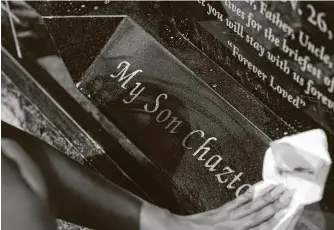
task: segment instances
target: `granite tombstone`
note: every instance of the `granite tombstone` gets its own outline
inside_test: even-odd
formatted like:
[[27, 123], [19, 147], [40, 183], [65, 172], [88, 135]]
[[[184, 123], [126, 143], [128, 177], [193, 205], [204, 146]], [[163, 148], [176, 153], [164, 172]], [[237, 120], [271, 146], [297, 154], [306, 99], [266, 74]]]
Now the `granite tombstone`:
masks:
[[[303, 48], [291, 48], [293, 42], [300, 41], [301, 34], [312, 36], [308, 30], [302, 28], [305, 9], [294, 3], [236, 2], [212, 2], [201, 1], [188, 3], [135, 3], [113, 2], [97, 3], [77, 2], [75, 7], [68, 3], [34, 3], [43, 16], [49, 32], [77, 87], [96, 108], [99, 114], [114, 125], [126, 137], [123, 146], [128, 142], [134, 143], [129, 155], [106, 152], [110, 156], [158, 203], [180, 213], [193, 213], [217, 207], [242, 193], [252, 184], [260, 180], [263, 157], [270, 140], [292, 133], [320, 126], [327, 131], [332, 149], [333, 131], [331, 70], [332, 62], [331, 29], [323, 11], [312, 3], [304, 8], [318, 12], [313, 18], [316, 23], [315, 27], [322, 32], [321, 36], [327, 36], [324, 44], [309, 43]], [[331, 209], [330, 198], [325, 196], [324, 206]], [[140, 174], [150, 174], [146, 182]], [[167, 205], [172, 199], [175, 205]], [[330, 191], [330, 180], [326, 195]]]
[[[327, 134], [331, 154], [334, 148], [334, 113], [333, 109], [334, 91], [333, 58], [334, 52], [332, 14], [334, 7], [332, 2], [277, 1], [273, 2], [261, 1], [199, 1], [193, 2], [191, 6], [180, 3], [173, 3], [168, 6], [172, 12], [170, 17], [174, 18], [177, 29], [200, 49], [204, 52], [254, 95], [285, 121], [294, 132], [298, 132], [321, 127]], [[333, 183], [333, 169], [330, 175], [323, 202], [323, 207], [333, 211], [332, 201], [330, 195], [333, 191], [331, 184]]]

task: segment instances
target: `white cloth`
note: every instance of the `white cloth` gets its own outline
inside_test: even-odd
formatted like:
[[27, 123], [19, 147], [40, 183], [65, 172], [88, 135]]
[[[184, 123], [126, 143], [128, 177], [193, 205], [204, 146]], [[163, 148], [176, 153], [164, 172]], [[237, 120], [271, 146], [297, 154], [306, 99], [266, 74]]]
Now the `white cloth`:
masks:
[[292, 221], [296, 215], [300, 214], [304, 207], [306, 205], [320, 201], [323, 196], [323, 192], [327, 177], [331, 164], [331, 159], [328, 150], [327, 138], [325, 132], [320, 129], [316, 129], [285, 137], [281, 139], [272, 142], [266, 153], [264, 158], [262, 176], [263, 180], [254, 186], [255, 192], [254, 199], [259, 196], [269, 186], [273, 184], [283, 184], [289, 189], [295, 189], [296, 191], [286, 212], [282, 218], [273, 230], [283, 230], [292, 229], [297, 221]]

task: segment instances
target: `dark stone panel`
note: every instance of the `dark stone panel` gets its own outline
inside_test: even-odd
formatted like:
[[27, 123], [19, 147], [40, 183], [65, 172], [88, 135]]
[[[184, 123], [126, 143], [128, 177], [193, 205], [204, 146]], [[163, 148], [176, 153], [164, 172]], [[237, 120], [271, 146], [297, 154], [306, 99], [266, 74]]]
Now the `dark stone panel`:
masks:
[[[249, 69], [242, 64], [232, 55], [231, 48], [227, 43], [228, 40], [234, 42], [244, 56], [262, 69], [276, 77], [277, 82], [290, 92], [297, 95], [302, 93], [302, 89], [297, 83], [292, 80], [292, 74], [286, 75], [273, 64], [264, 58], [258, 57], [254, 49], [235, 33], [227, 27], [225, 23], [217, 21], [214, 17], [202, 13], [206, 8], [195, 2], [190, 7], [194, 6], [196, 10], [188, 10], [190, 6], [183, 3], [173, 3], [170, 7], [174, 13], [170, 13], [175, 20], [179, 31], [189, 39], [200, 49], [221, 66], [239, 82], [293, 127], [299, 131], [317, 127], [323, 127], [329, 135], [333, 136], [334, 119], [333, 112], [318, 103], [312, 96], [302, 95], [302, 98], [307, 101], [307, 107], [299, 110], [292, 106], [269, 87], [269, 82], [260, 81]], [[327, 54], [332, 55], [334, 51], [332, 41], [317, 31], [315, 27], [310, 25], [306, 20], [307, 13], [302, 16], [296, 15], [296, 12], [292, 12], [289, 3], [280, 3], [277, 2], [270, 4], [271, 10], [283, 14], [283, 20], [289, 24], [295, 25], [296, 37], [301, 29], [310, 35], [312, 40], [318, 46], [322, 45], [326, 47]], [[300, 2], [300, 8], [306, 13], [306, 4], [314, 4], [318, 11], [330, 11], [334, 4], [327, 2]], [[280, 54], [284, 59], [286, 57], [279, 48], [271, 47], [263, 37], [259, 36], [255, 39], [267, 48], [267, 49], [275, 54]], [[317, 62], [313, 56], [310, 61], [321, 68], [323, 73], [331, 78], [333, 75], [333, 71]], [[213, 3], [209, 2], [215, 6], [218, 11], [223, 13], [225, 18], [233, 18], [231, 13], [228, 14], [226, 10], [220, 2]], [[297, 68], [295, 63], [289, 60], [289, 64], [293, 70], [300, 74], [306, 79], [314, 79], [308, 74], [302, 74]], [[291, 46], [295, 48], [299, 48], [301, 54], [306, 55], [305, 48], [297, 47], [296, 38]], [[267, 23], [261, 16], [256, 15], [258, 21], [267, 27], [272, 25]], [[235, 4], [246, 11], [249, 11], [246, 3], [239, 2]], [[282, 39], [285, 35], [281, 33], [274, 27], [275, 35]], [[318, 82], [315, 84], [324, 92], [324, 85]], [[327, 13], [326, 19], [329, 23], [332, 19], [332, 16]], [[252, 33], [245, 29], [244, 36]], [[329, 98], [333, 98], [333, 94], [328, 93]], [[333, 29], [331, 24], [328, 23], [329, 29]]]
[[[213, 90], [208, 88], [201, 80], [182, 64], [131, 19], [127, 18], [123, 21], [94, 62], [87, 71], [84, 78], [79, 82], [78, 87], [98, 108], [104, 114], [159, 167], [171, 178], [174, 183], [202, 209], [207, 209], [216, 207], [233, 198], [238, 187], [244, 184], [253, 183], [260, 180], [263, 155], [269, 140], [264, 134], [250, 123], [237, 111], [218, 96]], [[122, 88], [123, 81], [118, 83], [118, 79], [111, 79], [110, 74], [116, 75], [125, 66], [117, 67], [123, 60], [131, 64], [125, 76], [138, 69], [143, 71]], [[140, 83], [146, 89], [133, 102], [126, 104], [123, 100], [131, 101], [130, 90]], [[212, 141], [207, 145], [211, 148], [207, 154], [198, 160], [204, 149], [194, 156], [195, 151], [210, 137], [216, 137], [218, 142]], [[203, 137], [197, 134], [187, 141], [188, 150], [181, 142], [193, 130], [203, 130]], [[156, 98], [164, 92], [167, 96], [159, 105], [155, 104]], [[218, 178], [217, 174], [226, 172], [228, 166], [236, 172]], [[208, 164], [217, 162], [217, 167], [212, 167], [212, 171], [203, 165], [212, 157]], [[238, 173], [242, 174], [235, 184], [227, 186]], [[179, 126], [171, 122], [172, 117], [176, 117], [180, 122]], [[146, 110], [152, 110], [156, 105], [157, 111], [150, 113]], [[170, 133], [174, 126], [174, 134]]]
[[[76, 17], [78, 18], [66, 17], [64, 18], [60, 17], [61, 20], [57, 20], [57, 17], [45, 17], [44, 21], [50, 31], [57, 31], [57, 33], [52, 33], [52, 38], [58, 50], [62, 55], [62, 59], [67, 65], [68, 70], [74, 82], [79, 81], [87, 67], [93, 62], [96, 55], [98, 55], [100, 51], [113, 33], [119, 23], [123, 19], [120, 17], [90, 17], [84, 18]], [[80, 26], [76, 25], [80, 24]]]
[[[303, 95], [303, 90], [297, 83], [292, 80], [292, 74], [289, 76], [285, 74], [274, 65], [264, 58], [259, 57], [253, 49], [223, 23], [216, 20], [217, 19], [202, 12], [206, 9], [196, 2], [188, 4], [180, 2], [169, 4], [169, 8], [174, 12], [168, 14], [175, 20], [177, 29], [181, 33], [195, 45], [219, 65], [250, 92], [258, 98], [274, 112], [282, 118], [295, 133], [314, 128], [322, 128], [326, 132], [328, 137], [329, 150], [333, 159], [334, 145], [334, 117], [333, 112], [323, 106], [312, 96]], [[226, 42], [230, 40], [240, 49], [240, 53], [268, 73], [274, 75], [278, 83], [293, 94], [301, 94], [303, 99], [307, 101], [307, 107], [301, 109], [297, 109], [280, 96], [269, 87], [269, 81], [264, 82], [257, 77], [235, 57], [232, 54], [231, 48]], [[276, 2], [270, 5], [271, 9], [283, 14], [284, 20], [290, 24], [295, 24], [297, 33], [302, 30], [310, 35], [312, 40], [318, 46], [322, 45], [326, 47], [326, 52], [332, 56], [334, 52], [333, 42], [307, 22], [307, 13], [300, 16], [290, 10], [289, 3], [284, 4]], [[333, 201], [332, 194], [334, 190], [333, 181], [334, 170], [331, 169], [326, 186], [324, 198], [321, 202], [323, 209], [333, 211]], [[331, 12], [334, 5], [329, 2], [300, 2], [300, 7], [303, 12], [307, 12], [306, 4], [313, 4], [318, 11]], [[311, 62], [321, 68], [322, 72], [333, 79], [333, 71], [319, 62], [313, 57], [311, 57]], [[306, 79], [313, 79], [311, 75], [300, 72], [293, 61], [289, 61], [290, 67]], [[213, 3], [209, 2], [215, 6], [217, 10], [224, 14], [224, 18], [228, 17], [226, 10], [220, 2]], [[329, 29], [333, 30], [331, 14], [327, 13], [326, 19]], [[308, 55], [306, 51], [294, 42], [292, 47], [299, 48], [301, 54]], [[271, 52], [282, 55], [282, 51], [277, 48], [269, 48]], [[325, 86], [318, 82], [316, 84], [322, 92], [326, 92]], [[256, 18], [264, 25], [270, 26], [262, 17]], [[328, 97], [333, 99], [334, 93], [327, 93]], [[256, 38], [261, 44], [265, 43], [262, 38]], [[238, 2], [239, 6], [246, 3]], [[283, 34], [278, 34], [282, 39]], [[240, 7], [245, 10], [247, 7]], [[282, 58], [287, 58], [283, 54]], [[195, 10], [189, 10], [190, 7]]]

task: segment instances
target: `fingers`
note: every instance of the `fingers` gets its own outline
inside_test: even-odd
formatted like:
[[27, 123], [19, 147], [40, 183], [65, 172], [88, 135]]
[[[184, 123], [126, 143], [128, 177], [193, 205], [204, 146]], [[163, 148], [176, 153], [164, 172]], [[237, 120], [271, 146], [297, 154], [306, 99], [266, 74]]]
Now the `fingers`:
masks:
[[272, 229], [279, 221], [283, 216], [286, 212], [281, 212], [279, 211], [285, 208], [289, 205], [294, 192], [293, 190], [289, 190], [291, 191], [286, 191], [279, 199], [272, 203], [266, 206], [260, 210], [251, 214], [244, 218], [247, 227], [253, 227], [258, 225], [263, 226], [267, 227], [262, 229]]
[[286, 188], [282, 185], [280, 185], [275, 187], [270, 187], [273, 189], [267, 191], [264, 195], [257, 198], [252, 202], [248, 203], [241, 207], [231, 213], [232, 218], [235, 219], [239, 219], [243, 217], [251, 214], [267, 206], [278, 199], [282, 195]]
[[260, 230], [271, 229], [278, 224], [281, 219], [283, 218], [287, 211], [286, 209], [283, 209], [281, 210], [272, 216], [269, 220], [264, 222], [258, 226], [257, 227], [256, 229]]
[[254, 194], [254, 189], [252, 186], [251, 188], [246, 191], [246, 192], [235, 199], [227, 203], [223, 206], [221, 207], [223, 208], [227, 211], [231, 211], [238, 208], [243, 205], [251, 201], [252, 201]]
[[[254, 188], [252, 187], [249, 189], [243, 194], [231, 201], [218, 208], [212, 210], [197, 214], [191, 216], [192, 218], [196, 218], [199, 216], [209, 216], [213, 215], [224, 216], [228, 215], [226, 213], [230, 212], [235, 209], [236, 209], [245, 204], [251, 201], [252, 201], [254, 194]], [[274, 185], [270, 186], [266, 189], [270, 190], [275, 187], [274, 186]]]
[[283, 209], [277, 213], [269, 220], [254, 227], [249, 228], [248, 230], [266, 230], [273, 229], [284, 216], [285, 215], [287, 211], [286, 209]]
[[235, 209], [249, 202], [253, 199], [253, 194], [254, 194], [252, 186], [251, 188], [246, 191], [246, 192], [235, 199], [227, 203], [220, 207], [203, 213], [192, 215], [195, 218], [200, 215], [203, 216], [208, 216], [215, 215], [222, 216], [226, 216], [226, 213], [230, 212], [230, 211]]

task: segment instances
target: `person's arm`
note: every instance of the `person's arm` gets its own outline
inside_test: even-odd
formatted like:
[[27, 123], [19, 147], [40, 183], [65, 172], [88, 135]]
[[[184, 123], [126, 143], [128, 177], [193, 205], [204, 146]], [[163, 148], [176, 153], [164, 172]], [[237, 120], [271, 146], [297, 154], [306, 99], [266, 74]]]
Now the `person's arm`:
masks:
[[5, 153], [13, 159], [20, 166], [23, 177], [28, 179], [32, 177], [36, 178], [36, 173], [31, 176], [24, 176], [28, 175], [32, 172], [31, 161], [39, 168], [40, 173], [44, 178], [45, 186], [41, 182], [36, 182], [40, 187], [46, 187], [48, 192], [48, 197], [52, 207], [56, 213], [57, 217], [85, 226], [96, 229], [138, 229], [140, 212], [143, 201], [137, 197], [108, 181], [91, 171], [81, 165], [40, 140], [17, 129], [12, 127], [10, 129], [10, 135], [6, 134], [7, 128], [4, 129], [6, 138], [2, 138], [2, 147]]
[[[17, 163], [24, 178], [38, 178], [34, 176], [25, 176], [31, 174], [31, 160], [37, 165], [44, 179], [50, 201], [56, 212], [57, 217], [94, 229], [153, 230], [163, 230], [168, 229], [172, 230], [187, 229], [191, 230], [220, 229], [225, 230], [250, 229], [255, 226], [265, 226], [257, 229], [271, 229], [278, 220], [275, 214], [281, 209], [288, 205], [291, 194], [285, 192], [282, 186], [274, 188], [265, 195], [252, 202], [252, 192], [247, 192], [243, 195], [217, 209], [190, 216], [180, 216], [173, 214], [167, 210], [151, 204], [126, 191], [89, 170], [40, 140], [16, 129], [3, 143], [1, 147], [11, 154]], [[44, 183], [38, 183], [41, 187]]]

